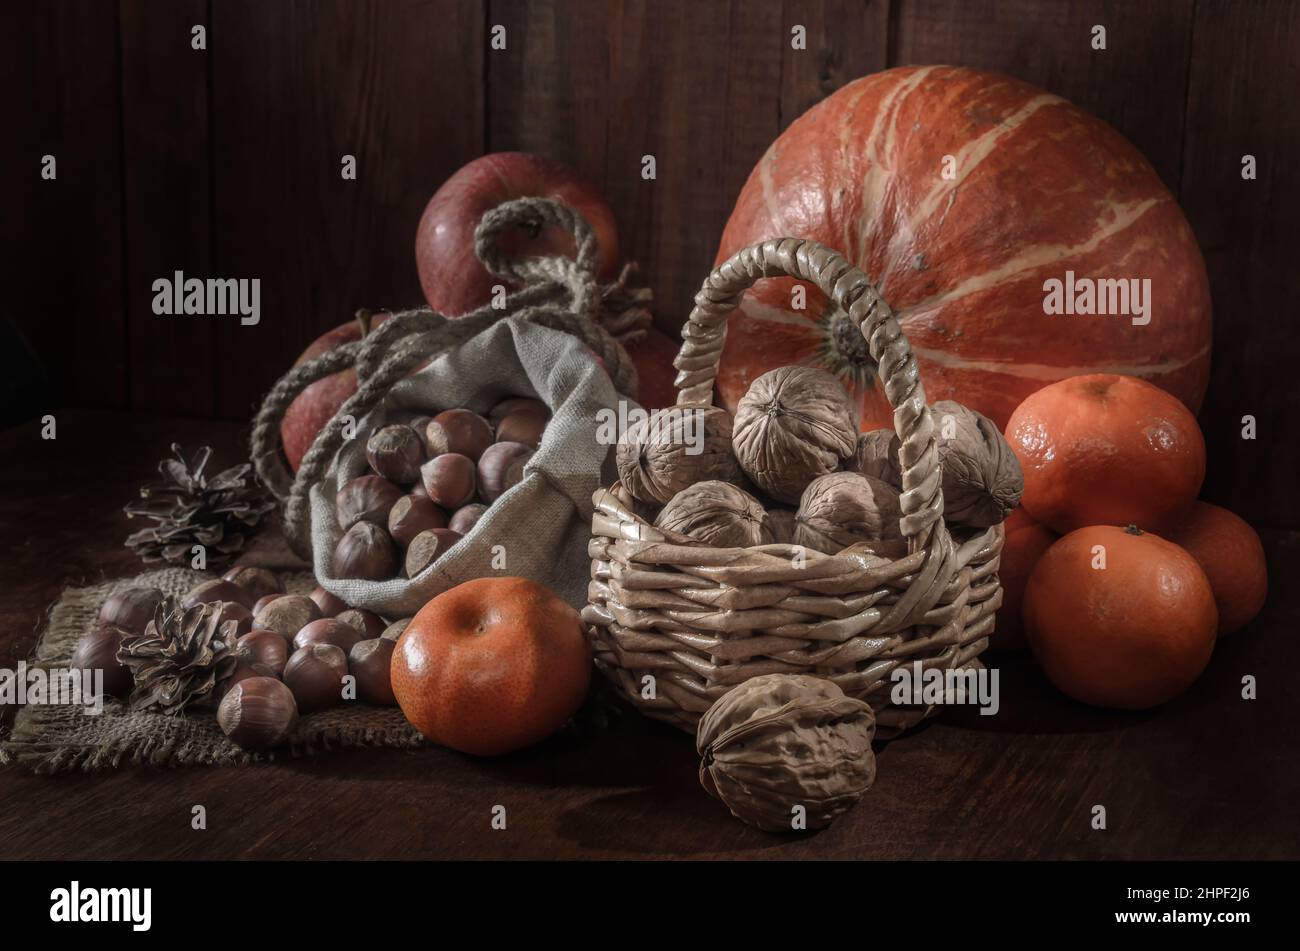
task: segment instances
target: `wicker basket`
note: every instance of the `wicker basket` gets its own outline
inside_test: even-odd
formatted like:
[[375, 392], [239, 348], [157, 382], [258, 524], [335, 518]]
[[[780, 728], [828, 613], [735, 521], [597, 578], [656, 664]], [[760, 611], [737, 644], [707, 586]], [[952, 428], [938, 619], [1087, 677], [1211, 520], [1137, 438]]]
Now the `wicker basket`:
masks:
[[743, 249], [712, 272], [696, 297], [677, 360], [678, 405], [709, 404], [725, 339], [725, 319], [756, 279], [787, 275], [813, 283], [862, 330], [893, 408], [903, 474], [901, 527], [910, 553], [893, 561], [857, 545], [832, 556], [782, 543], [724, 550], [653, 526], [637, 514], [635, 500], [618, 484], [595, 493], [589, 599], [583, 618], [590, 624], [596, 664], [643, 713], [693, 731], [703, 713], [734, 685], [773, 671], [825, 676], [873, 707], [884, 737], [906, 729], [937, 710], [932, 706], [893, 705], [891, 670], [920, 661], [924, 669], [978, 667], [1002, 599], [997, 570], [1004, 534], [1001, 524], [955, 539], [944, 521], [935, 430], [911, 349], [891, 311], [864, 274], [836, 252], [814, 242], [785, 237]]

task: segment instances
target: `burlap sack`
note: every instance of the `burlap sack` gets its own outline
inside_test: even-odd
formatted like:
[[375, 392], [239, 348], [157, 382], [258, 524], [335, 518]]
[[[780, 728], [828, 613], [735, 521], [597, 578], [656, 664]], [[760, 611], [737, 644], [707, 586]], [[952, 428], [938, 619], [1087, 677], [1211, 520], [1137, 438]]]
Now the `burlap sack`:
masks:
[[[593, 492], [612, 476], [611, 444], [597, 440], [601, 411], [617, 414], [619, 395], [589, 350], [575, 336], [511, 317], [493, 325], [415, 374], [394, 384], [383, 401], [358, 422], [357, 433], [337, 453], [326, 477], [310, 490], [312, 560], [319, 584], [351, 605], [366, 608], [390, 618], [410, 616], [434, 596], [462, 582], [486, 576], [523, 576], [549, 586], [577, 609], [586, 602], [589, 567], [587, 551]], [[548, 404], [553, 414], [540, 447], [525, 469], [524, 480], [500, 497], [465, 538], [416, 578], [369, 581], [335, 577], [331, 561], [341, 533], [335, 515], [336, 487], [368, 471], [364, 446], [370, 433], [388, 423], [460, 406], [485, 414], [494, 404], [510, 396], [534, 397]]]
[[[407, 722], [399, 709], [374, 707], [356, 700], [322, 712], [302, 715], [286, 747], [274, 753], [251, 754], [224, 737], [212, 711], [197, 711], [180, 717], [129, 710], [124, 702], [109, 698], [99, 715], [88, 715], [81, 705], [30, 705], [20, 708], [0, 745], [0, 763], [16, 762], [41, 773], [145, 764], [161, 766], [206, 765], [240, 765], [281, 755], [308, 755], [336, 748], [359, 746], [409, 748], [423, 744], [423, 736]], [[88, 587], [66, 589], [51, 611], [48, 624], [28, 665], [66, 669], [79, 637], [93, 626], [103, 602], [116, 591], [133, 586], [152, 586], [178, 597], [213, 575], [181, 568], [168, 568]], [[305, 593], [315, 586], [310, 573], [281, 574], [289, 593]]]

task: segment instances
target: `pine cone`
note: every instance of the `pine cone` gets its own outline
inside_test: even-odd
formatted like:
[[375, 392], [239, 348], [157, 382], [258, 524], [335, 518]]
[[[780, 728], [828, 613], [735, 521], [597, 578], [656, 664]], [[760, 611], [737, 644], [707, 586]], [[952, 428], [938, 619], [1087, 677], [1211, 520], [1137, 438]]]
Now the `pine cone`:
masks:
[[156, 710], [168, 715], [178, 715], [189, 707], [213, 707], [219, 698], [219, 687], [233, 673], [238, 662], [236, 650], [238, 622], [234, 620], [220, 621], [222, 603], [203, 603], [184, 610], [175, 599], [167, 598], [158, 607], [143, 633], [129, 635], [123, 639], [117, 655], [118, 661], [130, 669], [134, 683], [128, 705], [135, 710]]
[[182, 455], [180, 446], [174, 443], [171, 448], [176, 457], [161, 461], [158, 468], [166, 480], [141, 487], [140, 500], [124, 507], [128, 517], [142, 516], [153, 520], [155, 524], [130, 535], [125, 543], [147, 563], [164, 561], [179, 564], [189, 563], [194, 545], [204, 545], [208, 564], [217, 566], [227, 563], [244, 548], [246, 540], [276, 504], [247, 463], [227, 469], [208, 481], [202, 473], [212, 453], [211, 447], [202, 447], [188, 464]]

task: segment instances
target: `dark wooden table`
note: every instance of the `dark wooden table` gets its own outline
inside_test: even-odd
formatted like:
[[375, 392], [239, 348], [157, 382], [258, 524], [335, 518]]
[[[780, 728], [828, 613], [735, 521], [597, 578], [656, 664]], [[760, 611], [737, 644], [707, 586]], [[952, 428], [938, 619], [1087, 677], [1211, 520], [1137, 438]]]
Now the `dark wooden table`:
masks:
[[[1260, 620], [1222, 645], [1205, 674], [1188, 694], [1153, 714], [1123, 715], [1088, 709], [1056, 694], [1024, 657], [994, 658], [1001, 671], [1002, 713], [993, 718], [958, 709], [880, 751], [878, 780], [867, 798], [828, 830], [804, 837], [771, 836], [743, 826], [698, 787], [693, 742], [686, 736], [633, 716], [601, 736], [559, 738], [530, 751], [485, 761], [432, 747], [416, 751], [349, 751], [246, 768], [123, 769], [45, 777], [14, 767], [0, 769], [0, 858], [647, 858], [1300, 858], [1300, 746], [1294, 673], [1300, 666], [1299, 611], [1292, 581], [1300, 567], [1300, 537], [1291, 533], [1266, 536], [1274, 592]], [[237, 425], [84, 411], [59, 413], [56, 441], [43, 441], [35, 424], [0, 434], [0, 542], [0, 664], [10, 668], [34, 646], [44, 613], [62, 588], [134, 573], [139, 566], [121, 544], [130, 527], [120, 510], [173, 442], [215, 445], [219, 464], [243, 459], [243, 434]], [[197, 803], [207, 808], [207, 830], [191, 830], [191, 809]], [[494, 832], [490, 815], [497, 804], [507, 808], [507, 829]], [[1242, 700], [1242, 677], [1258, 679], [1258, 700]], [[1096, 805], [1106, 807], [1106, 830], [1091, 828]]]

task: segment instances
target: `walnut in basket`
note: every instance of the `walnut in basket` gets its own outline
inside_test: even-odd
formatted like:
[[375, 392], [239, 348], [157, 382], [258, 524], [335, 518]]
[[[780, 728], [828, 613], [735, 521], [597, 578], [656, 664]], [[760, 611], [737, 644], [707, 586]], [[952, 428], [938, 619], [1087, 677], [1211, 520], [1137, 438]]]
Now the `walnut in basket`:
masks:
[[655, 521], [655, 526], [683, 534], [718, 547], [750, 547], [773, 542], [764, 507], [746, 491], [726, 482], [711, 480], [698, 483], [679, 492], [663, 507]]
[[835, 554], [854, 544], [865, 543], [876, 554], [889, 558], [899, 558], [907, 554], [907, 544], [899, 525], [901, 511], [898, 490], [882, 480], [845, 470], [815, 479], [804, 492], [796, 518], [794, 543], [828, 554]]
[[845, 461], [854, 457], [858, 439], [858, 417], [855, 407], [841, 384], [829, 373], [814, 368], [793, 366], [769, 371], [756, 379], [738, 405], [733, 427], [733, 447], [742, 469], [762, 491], [780, 502], [797, 503], [807, 485], [817, 477], [839, 470]]
[[1018, 504], [1023, 490], [1023, 473], [1011, 447], [991, 420], [955, 401], [945, 400], [932, 404], [931, 411], [938, 434], [938, 454], [941, 467], [945, 518], [949, 523], [984, 528], [1002, 522]]
[[899, 456], [900, 441], [895, 431], [888, 429], [879, 429], [859, 435], [855, 456], [849, 467], [861, 474], [879, 479], [897, 488], [902, 486]]
[[769, 674], [745, 680], [718, 700], [701, 719], [697, 732], [697, 750], [701, 756], [700, 779], [706, 791], [720, 799], [739, 819], [768, 831], [785, 831], [801, 828], [796, 822], [801, 806], [806, 829], [822, 828], [857, 802], [874, 783], [875, 759], [871, 745], [875, 730], [874, 713], [865, 702], [847, 697], [833, 681], [805, 675]]
[[674, 406], [656, 410], [628, 427], [616, 448], [616, 463], [621, 482], [638, 501], [653, 504], [665, 504], [682, 490], [698, 482], [713, 480], [736, 482], [743, 477], [732, 448], [732, 419], [725, 410], [710, 406]]

